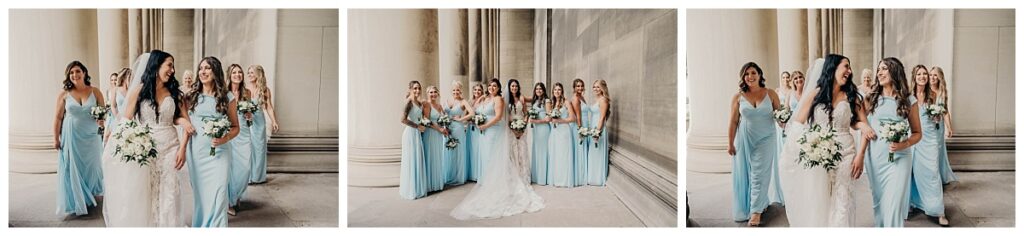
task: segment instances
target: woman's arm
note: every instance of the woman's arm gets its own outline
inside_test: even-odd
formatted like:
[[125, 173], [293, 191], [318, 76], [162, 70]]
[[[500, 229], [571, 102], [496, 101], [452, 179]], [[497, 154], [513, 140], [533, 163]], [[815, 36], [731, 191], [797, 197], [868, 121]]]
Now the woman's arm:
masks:
[[122, 118], [126, 120], [132, 120], [135, 112], [139, 93], [140, 93], [142, 88], [138, 87], [129, 91], [127, 95], [126, 101], [125, 114], [122, 115]]
[[908, 119], [910, 122], [911, 134], [907, 140], [903, 142], [896, 143], [890, 144], [890, 151], [897, 151], [905, 149], [910, 147], [919, 142], [922, 137], [920, 119], [921, 118], [917, 115], [919, 111], [918, 108], [918, 102], [911, 105], [908, 117]]
[[[96, 106], [105, 106], [105, 97], [104, 97], [102, 92], [99, 88], [93, 87], [91, 92], [93, 93], [94, 97], [98, 98], [97, 99]], [[105, 128], [105, 123], [106, 117], [101, 117], [100, 119], [96, 120], [97, 125]]]
[[811, 108], [814, 96], [813, 95], [818, 93], [820, 89], [816, 87], [811, 94], [811, 96], [807, 96], [801, 97], [799, 104], [801, 105], [797, 113], [796, 121], [802, 124], [806, 123], [811, 113]]
[[264, 105], [271, 122], [271, 125], [272, 133], [275, 133], [279, 131], [279, 127], [276, 119], [276, 115], [273, 103], [272, 92], [268, 89], [266, 95], [267, 93], [267, 99], [265, 105]]
[[54, 122], [53, 126], [54, 138], [54, 149], [61, 149], [61, 141], [60, 139], [62, 131], [62, 123], [65, 113], [66, 98], [67, 92], [62, 90], [58, 95], [56, 105], [56, 109]]
[[951, 113], [947, 107], [947, 112], [943, 115], [946, 128], [946, 130], [945, 134], [946, 138], [951, 138], [953, 134], [952, 121], [951, 117]]
[[505, 107], [505, 106], [504, 102], [500, 96], [495, 97], [491, 98], [494, 103], [495, 110], [496, 114], [493, 118], [489, 119], [481, 128], [485, 130], [490, 127], [501, 121], [504, 115], [504, 110], [506, 110], [501, 108]]
[[605, 121], [607, 116], [609, 115], [608, 106], [608, 99], [598, 99], [599, 106], [600, 110], [599, 119], [596, 126], [598, 130], [603, 130]]
[[184, 165], [186, 161], [187, 153], [188, 149], [187, 148], [191, 139], [191, 136], [195, 133], [194, 129], [191, 124], [190, 119], [187, 112], [187, 105], [183, 101], [179, 106], [180, 111], [179, 117], [175, 119], [178, 126], [183, 126], [184, 135], [179, 136], [179, 143], [178, 152], [176, 158], [175, 169], [180, 170]]
[[581, 101], [578, 96], [574, 96], [570, 104], [570, 109], [572, 114], [573, 114], [575, 122], [577, 126], [578, 127], [582, 126], [580, 107], [581, 105]]
[[855, 114], [858, 118], [858, 122], [854, 125], [854, 129], [861, 131], [861, 136], [868, 139], [868, 140], [872, 140], [876, 138], [876, 134], [870, 126], [870, 124], [867, 119], [867, 110], [864, 104], [863, 100], [861, 100]]
[[407, 118], [409, 114], [409, 110], [408, 108], [413, 102], [411, 98], [410, 98], [406, 100], [405, 110], [404, 108], [403, 111], [401, 119], [401, 123], [407, 126], [418, 129], [421, 127], [418, 123], [415, 123], [419, 121], [412, 121]]
[[730, 120], [728, 130], [728, 149], [727, 151], [730, 156], [734, 156], [736, 152], [735, 147], [733, 141], [735, 138], [737, 129], [740, 121], [739, 106], [738, 99], [739, 101], [739, 96], [743, 96], [740, 94], [735, 94], [732, 100], [730, 112]]

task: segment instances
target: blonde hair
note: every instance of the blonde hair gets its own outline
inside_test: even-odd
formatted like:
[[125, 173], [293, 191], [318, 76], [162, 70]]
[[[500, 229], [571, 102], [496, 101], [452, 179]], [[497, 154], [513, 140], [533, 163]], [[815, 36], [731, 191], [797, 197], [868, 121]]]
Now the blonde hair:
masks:
[[608, 90], [607, 85], [605, 80], [597, 80], [595, 83], [599, 88], [604, 96], [604, 98], [608, 104], [607, 107], [608, 111], [606, 117], [605, 115], [604, 120], [607, 120], [610, 115], [612, 108], [611, 98], [609, 93]]
[[[935, 96], [936, 100], [941, 99], [943, 106], [947, 106], [948, 100], [948, 92], [943, 70], [939, 66], [935, 66], [930, 69], [938, 73], [938, 77], [937, 84], [939, 91]], [[929, 87], [929, 93], [931, 90]]]
[[266, 107], [270, 103], [269, 98], [269, 89], [267, 86], [265, 72], [264, 68], [260, 65], [250, 65], [248, 69], [254, 70], [255, 82], [253, 86], [255, 87], [256, 95], [253, 99], [259, 101], [262, 106]]
[[[780, 75], [780, 81], [781, 87], [787, 90], [789, 90], [793, 88], [792, 81], [792, 75], [791, 73], [786, 71], [782, 71]], [[787, 76], [789, 76], [788, 80], [782, 75]]]

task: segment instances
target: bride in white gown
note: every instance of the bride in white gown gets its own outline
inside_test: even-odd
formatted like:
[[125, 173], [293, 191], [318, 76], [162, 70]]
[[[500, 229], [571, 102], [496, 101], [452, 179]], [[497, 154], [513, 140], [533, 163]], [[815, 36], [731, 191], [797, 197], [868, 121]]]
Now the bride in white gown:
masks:
[[[848, 59], [842, 55], [830, 54], [824, 60], [818, 59], [807, 74], [817, 79], [805, 82], [805, 89], [793, 118], [786, 127], [788, 135], [779, 159], [779, 178], [787, 201], [786, 212], [790, 227], [850, 227], [854, 225], [854, 211], [853, 184], [863, 171], [863, 157], [855, 156], [856, 143], [850, 131], [851, 123], [865, 135], [872, 138], [875, 134], [867, 124], [863, 106], [863, 100], [857, 93], [851, 78], [852, 73]], [[842, 147], [841, 151], [843, 158], [835, 170], [825, 172], [825, 168], [817, 167], [805, 168], [798, 160], [800, 145], [796, 142], [809, 126], [808, 121], [823, 127], [833, 127], [837, 132], [835, 137]]]
[[184, 167], [185, 154], [181, 151], [184, 147], [173, 124], [179, 124], [188, 135], [194, 132], [185, 114], [184, 104], [175, 96], [181, 96], [173, 76], [173, 56], [164, 52], [156, 50], [139, 56], [133, 67], [136, 71], [126, 101], [127, 106], [123, 116], [117, 118], [119, 123], [127, 119], [137, 119], [140, 124], [151, 127], [152, 136], [156, 144], [157, 158], [145, 166], [134, 162], [127, 163], [114, 156], [115, 142], [110, 142], [105, 146], [103, 155], [104, 183], [108, 187], [103, 208], [104, 220], [107, 227], [178, 227], [189, 226], [191, 215], [191, 189], [189, 184], [187, 171]]
[[[536, 212], [544, 207], [542, 198], [533, 191], [527, 175], [523, 175], [526, 161], [515, 159], [525, 157], [525, 146], [516, 145], [520, 150], [514, 151], [519, 154], [513, 155], [510, 146], [515, 139], [508, 127], [508, 116], [497, 112], [498, 121], [491, 127], [487, 128], [485, 132], [497, 132], [494, 142], [490, 144], [491, 150], [487, 152], [492, 155], [484, 168], [483, 174], [472, 190], [450, 214], [454, 218], [461, 220], [469, 220], [498, 218], [528, 212]], [[502, 111], [504, 106], [501, 95], [493, 96], [493, 93], [500, 94], [500, 84], [496, 79], [492, 79], [489, 86], [489, 92], [497, 86], [497, 91], [492, 93], [492, 106], [501, 112], [508, 113], [508, 110]], [[513, 112], [513, 115], [523, 115], [519, 112]]]

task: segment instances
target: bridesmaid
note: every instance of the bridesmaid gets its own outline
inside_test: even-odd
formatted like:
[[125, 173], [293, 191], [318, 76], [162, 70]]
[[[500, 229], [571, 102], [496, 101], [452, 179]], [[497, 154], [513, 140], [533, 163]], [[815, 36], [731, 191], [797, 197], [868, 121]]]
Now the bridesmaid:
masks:
[[423, 134], [423, 141], [426, 172], [428, 192], [438, 191], [442, 190], [446, 182], [446, 172], [443, 168], [443, 162], [445, 150], [444, 144], [446, 136], [450, 134], [447, 129], [438, 125], [437, 122], [444, 111], [438, 100], [440, 96], [438, 89], [434, 86], [427, 87], [428, 99], [424, 107], [424, 115], [428, 117], [431, 123]]
[[444, 157], [444, 162], [446, 166], [444, 169], [448, 171], [447, 184], [452, 185], [462, 185], [468, 180], [468, 162], [469, 152], [467, 134], [467, 122], [474, 114], [470, 104], [467, 100], [463, 98], [462, 88], [463, 84], [460, 81], [456, 80], [452, 82], [452, 92], [453, 100], [449, 101], [445, 109], [448, 116], [453, 120], [450, 130], [450, 137], [458, 140], [457, 146], [453, 149], [449, 149], [445, 148]]
[[[940, 176], [939, 151], [938, 140], [942, 135], [939, 123], [928, 115], [926, 109], [918, 108], [918, 114], [921, 124], [922, 139], [912, 147], [913, 153], [910, 189], [910, 206], [922, 210], [926, 214], [933, 217], [937, 217], [940, 225], [945, 226], [950, 225], [944, 213], [942, 181]], [[930, 77], [928, 68], [923, 65], [918, 65], [913, 68], [914, 82], [911, 90], [914, 94], [911, 99], [920, 101], [921, 106], [938, 104], [930, 85]]]
[[[238, 135], [230, 141], [231, 149], [230, 177], [228, 187], [229, 202], [230, 204], [227, 213], [232, 216], [236, 215], [236, 211], [235, 207], [239, 205], [250, 179], [252, 164], [251, 160], [253, 151], [251, 146], [250, 131], [249, 126], [241, 126]], [[231, 64], [228, 69], [230, 81], [230, 92], [232, 97], [237, 98], [236, 101], [251, 101], [251, 91], [245, 86], [244, 73], [241, 66], [237, 64]], [[253, 118], [251, 113], [242, 113], [240, 110], [237, 116], [249, 119]], [[239, 124], [243, 124], [240, 120]]]
[[[909, 148], [921, 140], [921, 126], [918, 114], [918, 107], [916, 99], [912, 97], [908, 88], [903, 65], [898, 59], [890, 57], [882, 60], [879, 64], [876, 80], [876, 84], [868, 95], [865, 109], [868, 111], [868, 120], [873, 130], [881, 130], [881, 120], [904, 120], [909, 122], [911, 133], [906, 141], [898, 143], [892, 143], [880, 138], [872, 139], [862, 138], [862, 142], [867, 144], [859, 148], [860, 155], [865, 157], [865, 166], [872, 191], [874, 211], [875, 227], [902, 227], [909, 208], [909, 192], [913, 155]], [[890, 162], [888, 158], [890, 152], [895, 153], [894, 162]]]
[[932, 96], [937, 99], [937, 103], [945, 107], [947, 112], [942, 117], [942, 122], [938, 122], [940, 131], [938, 137], [939, 172], [944, 185], [959, 180], [953, 172], [949, 163], [945, 139], [952, 137], [953, 133], [951, 117], [951, 113], [948, 106], [948, 94], [943, 70], [937, 66], [931, 68], [930, 75], [930, 89], [935, 96]]
[[[493, 78], [489, 81], [487, 89], [488, 93], [482, 98], [480, 112], [486, 116], [486, 122], [478, 128], [483, 131], [480, 137], [480, 154], [483, 159], [479, 166], [485, 171], [488, 167], [489, 159], [490, 154], [496, 150], [497, 145], [510, 145], [507, 143], [497, 143], [499, 139], [500, 135], [505, 135], [504, 129], [506, 125], [504, 120], [505, 110], [505, 103], [502, 99], [500, 82], [497, 78]], [[483, 178], [487, 175], [481, 174], [480, 177]]]
[[552, 113], [558, 113], [558, 118], [550, 117], [548, 118], [552, 124], [551, 134], [548, 140], [548, 154], [549, 160], [547, 176], [549, 184], [556, 187], [574, 187], [574, 174], [575, 168], [573, 164], [574, 154], [574, 145], [567, 142], [573, 142], [573, 135], [569, 124], [575, 122], [576, 117], [572, 109], [569, 109], [563, 90], [563, 85], [560, 83], [554, 83], [553, 90], [552, 102], [546, 105]]
[[191, 91], [192, 84], [194, 83], [194, 76], [192, 71], [190, 70], [185, 70], [183, 76], [183, 83], [185, 83], [181, 86], [181, 90], [182, 94], [186, 95], [190, 93]]
[[131, 77], [131, 70], [128, 68], [122, 68], [117, 74], [116, 72], [117, 78], [113, 81], [109, 96], [113, 97], [110, 103], [110, 115], [108, 118], [104, 135], [104, 145], [108, 141], [112, 132], [117, 124], [115, 120], [124, 112], [125, 107], [126, 95], [128, 87], [127, 79]]
[[407, 93], [401, 123], [406, 126], [402, 139], [402, 154], [400, 172], [399, 194], [402, 198], [411, 200], [425, 196], [427, 193], [427, 182], [422, 133], [426, 130], [427, 127], [417, 122], [424, 116], [423, 104], [420, 100], [421, 86], [418, 81], [411, 81], [409, 84], [409, 90]]
[[[551, 100], [548, 96], [546, 86], [541, 82], [535, 83], [534, 94], [532, 97], [531, 105], [532, 109], [538, 111], [537, 119], [530, 118], [532, 137], [532, 151], [531, 182], [541, 185], [549, 185], [548, 169], [549, 163], [549, 137], [552, 131], [549, 123], [552, 121], [548, 115], [551, 109]], [[566, 138], [571, 139], [571, 137]]]
[[867, 94], [871, 92], [875, 84], [874, 85], [874, 80], [872, 76], [873, 74], [871, 70], [872, 69], [865, 69], [861, 71], [863, 72], [861, 77], [862, 81], [861, 85], [857, 87], [859, 92], [862, 96], [866, 96]]
[[97, 202], [102, 199], [104, 188], [102, 184], [103, 178], [101, 167], [102, 141], [101, 136], [97, 134], [98, 129], [104, 125], [103, 120], [95, 120], [91, 115], [91, 109], [104, 103], [103, 96], [99, 88], [91, 86], [90, 77], [84, 64], [78, 61], [73, 61], [66, 66], [63, 90], [58, 95], [56, 107], [56, 115], [54, 123], [54, 148], [58, 150], [57, 188], [56, 193], [57, 215], [87, 215], [89, 206], [97, 206]]
[[[187, 161], [194, 198], [194, 203], [192, 227], [227, 227], [227, 213], [230, 202], [228, 191], [232, 153], [230, 141], [239, 134], [240, 130], [237, 114], [237, 102], [227, 89], [221, 62], [215, 57], [206, 57], [201, 60], [197, 69], [199, 81], [193, 84], [189, 98], [190, 119], [194, 122], [202, 122], [206, 119], [217, 117], [227, 117], [231, 123], [229, 132], [222, 138], [212, 138], [203, 134], [205, 125], [195, 125], [196, 135], [189, 140], [189, 147]], [[209, 155], [212, 147], [216, 148], [215, 155]]]
[[584, 97], [585, 89], [585, 85], [582, 79], [577, 78], [573, 82], [574, 94], [572, 100], [572, 107], [575, 121], [572, 125], [571, 131], [573, 136], [574, 154], [574, 186], [581, 186], [586, 184], [588, 159], [588, 148], [591, 146], [586, 144], [592, 140], [578, 134], [579, 127], [590, 127], [590, 109], [581, 109], [589, 106], [586, 102]]
[[776, 122], [771, 113], [781, 105], [777, 94], [773, 91], [765, 88], [765, 80], [761, 69], [756, 63], [748, 62], [742, 67], [739, 87], [741, 92], [733, 97], [730, 117], [728, 154], [735, 157], [733, 161], [733, 220], [738, 221], [748, 220], [748, 226], [759, 226], [761, 222], [761, 215], [768, 205], [768, 193], [771, 171], [775, 159], [778, 154], [776, 150]]
[[608, 158], [608, 136], [607, 121], [611, 113], [611, 101], [606, 82], [605, 80], [597, 80], [593, 86], [596, 102], [589, 107], [591, 118], [590, 123], [592, 127], [600, 131], [599, 135], [592, 138], [596, 144], [591, 146], [588, 151], [587, 184], [593, 186], [604, 186], [607, 178], [609, 161]]
[[[480, 148], [482, 134], [476, 124], [474, 124], [470, 121], [470, 128], [467, 136], [470, 141], [470, 155], [468, 159], [469, 180], [478, 181], [483, 171], [482, 164], [486, 158], [487, 155], [482, 154]], [[486, 100], [484, 94], [484, 88], [483, 83], [478, 83], [473, 88], [473, 114], [482, 114], [482, 105]]]
[[[788, 101], [793, 96], [794, 90], [792, 79], [800, 71], [793, 71], [792, 73], [783, 71], [781, 77], [779, 88], [777, 90], [779, 100], [783, 106], [788, 106], [790, 110], [795, 112], [796, 107], [790, 105]], [[769, 181], [769, 204], [778, 203], [784, 206], [784, 200], [782, 192], [781, 184], [779, 180], [778, 165], [778, 161], [779, 155], [777, 154], [771, 168], [771, 181]], [[782, 153], [782, 148], [785, 141], [784, 135], [785, 123], [776, 127], [776, 149], [778, 153]]]
[[249, 183], [259, 184], [267, 182], [267, 120], [269, 117], [270, 125], [270, 130], [273, 134], [279, 131], [272, 94], [267, 85], [264, 68], [260, 65], [252, 65], [248, 67], [248, 83], [254, 87], [251, 91], [250, 97], [256, 102], [259, 109], [252, 114], [253, 125], [249, 127], [251, 133], [252, 161], [252, 169]]

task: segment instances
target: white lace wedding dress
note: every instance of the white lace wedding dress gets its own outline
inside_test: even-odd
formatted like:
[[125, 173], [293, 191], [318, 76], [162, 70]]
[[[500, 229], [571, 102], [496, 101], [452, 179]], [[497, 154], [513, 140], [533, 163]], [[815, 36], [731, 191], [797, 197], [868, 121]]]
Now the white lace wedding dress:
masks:
[[104, 220], [107, 227], [186, 227], [190, 225], [192, 207], [191, 198], [191, 189], [188, 179], [188, 173], [185, 167], [180, 170], [175, 169], [176, 156], [179, 145], [177, 130], [172, 126], [175, 108], [173, 100], [166, 96], [159, 106], [159, 118], [148, 100], [139, 105], [140, 113], [138, 118], [141, 125], [149, 126], [156, 144], [157, 158], [149, 164], [142, 167], [136, 162], [126, 163], [113, 156], [114, 146], [111, 142], [104, 150], [105, 186], [109, 187], [104, 204]]
[[[534, 192], [530, 184], [528, 169], [529, 161], [526, 149], [525, 139], [516, 140], [512, 132], [507, 126], [509, 120], [505, 119], [490, 128], [486, 132], [502, 132], [492, 145], [492, 150], [486, 152], [493, 156], [484, 168], [483, 174], [472, 190], [465, 198], [449, 215], [460, 220], [488, 219], [514, 215], [526, 212], [536, 212], [544, 207], [543, 199]], [[510, 113], [506, 111], [505, 117], [516, 116], [522, 117], [522, 109], [512, 109], [520, 111]]]
[[[856, 145], [854, 137], [850, 131], [850, 121], [853, 116], [848, 101], [839, 101], [833, 111], [831, 124], [828, 114], [822, 104], [815, 108], [813, 114], [813, 123], [825, 127], [832, 126], [837, 132], [836, 139], [842, 146], [841, 152], [843, 156], [842, 160], [835, 170], [826, 172], [824, 168], [818, 167], [806, 168], [798, 162], [799, 148], [797, 141], [800, 135], [792, 135], [787, 137], [780, 159], [779, 168], [783, 191], [787, 201], [786, 212], [791, 227], [851, 227], [854, 223], [853, 179], [851, 174]], [[787, 127], [789, 133], [800, 134], [810, 126], [791, 121], [792, 127]]]

